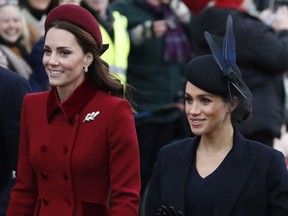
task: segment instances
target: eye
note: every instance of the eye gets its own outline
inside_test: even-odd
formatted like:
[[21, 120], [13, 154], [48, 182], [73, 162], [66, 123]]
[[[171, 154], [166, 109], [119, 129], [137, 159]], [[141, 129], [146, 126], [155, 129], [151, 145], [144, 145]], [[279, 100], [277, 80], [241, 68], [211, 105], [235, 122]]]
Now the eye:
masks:
[[208, 104], [212, 101], [210, 99], [203, 97], [205, 98], [201, 98], [201, 102], [204, 104]]
[[47, 48], [44, 48], [44, 55], [48, 56], [51, 55], [51, 50]]
[[189, 96], [186, 95], [185, 97], [185, 101], [187, 104], [191, 104], [193, 101], [193, 99]]
[[71, 55], [71, 52], [66, 50], [62, 50], [59, 52], [61, 56], [65, 56], [64, 57], [69, 55], [70, 53]]

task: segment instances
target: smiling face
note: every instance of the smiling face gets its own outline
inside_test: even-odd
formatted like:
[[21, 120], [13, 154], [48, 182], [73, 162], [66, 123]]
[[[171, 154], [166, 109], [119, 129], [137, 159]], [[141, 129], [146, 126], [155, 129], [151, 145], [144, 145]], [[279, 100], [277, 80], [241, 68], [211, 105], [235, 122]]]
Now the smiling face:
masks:
[[14, 43], [21, 37], [22, 33], [22, 26], [20, 14], [19, 10], [17, 6], [10, 5], [6, 5], [1, 7], [0, 8], [0, 36], [5, 40], [11, 43]]
[[78, 43], [75, 36], [71, 33], [65, 30], [52, 28], [47, 31], [45, 40], [43, 61], [49, 80], [50, 86], [57, 86], [58, 89], [67, 89], [72, 93], [83, 81], [85, 76], [84, 71], [84, 67], [91, 65], [92, 59], [90, 53], [84, 54], [82, 49]]
[[105, 11], [109, 4], [109, 0], [83, 0], [83, 2], [85, 2], [89, 7], [95, 11], [98, 11], [99, 12], [104, 10]]
[[191, 131], [196, 135], [203, 135], [215, 132], [220, 130], [227, 124], [231, 124], [230, 105], [224, 102], [223, 98], [217, 95], [212, 94], [202, 90], [191, 83], [187, 82], [186, 86], [185, 95], [185, 109], [186, 115], [190, 125]]
[[32, 8], [36, 9], [37, 10], [46, 10], [51, 2], [53, 0], [28, 0], [28, 2]]
[[80, 5], [81, 1], [82, 0], [60, 0], [58, 1], [59, 5], [66, 4], [73, 4]]

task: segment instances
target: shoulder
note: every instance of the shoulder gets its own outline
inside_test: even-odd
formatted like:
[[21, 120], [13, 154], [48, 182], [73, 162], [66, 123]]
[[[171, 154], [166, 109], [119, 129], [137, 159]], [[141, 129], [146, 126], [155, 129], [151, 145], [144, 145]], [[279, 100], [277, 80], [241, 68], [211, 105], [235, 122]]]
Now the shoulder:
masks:
[[40, 92], [30, 93], [26, 94], [24, 98], [24, 104], [35, 104], [33, 105], [45, 103], [47, 102], [48, 94], [49, 96], [49, 91], [43, 91], [45, 92]]
[[246, 160], [251, 160], [251, 159], [261, 166], [263, 167], [272, 165], [270, 164], [272, 163], [277, 164], [281, 166], [285, 164], [284, 157], [283, 153], [271, 147], [259, 142], [252, 140], [251, 140], [244, 138], [241, 134], [240, 136], [236, 135], [236, 139], [234, 145], [234, 155], [238, 158], [240, 158]]
[[114, 96], [102, 91], [97, 91], [97, 92], [94, 97], [94, 99], [92, 102], [92, 103], [96, 103], [98, 104], [100, 100], [101, 102], [101, 106], [102, 106], [110, 110], [113, 110], [123, 107], [131, 109], [131, 106], [129, 101], [125, 99]]
[[197, 146], [198, 140], [199, 142], [199, 137], [196, 136], [196, 137], [187, 138], [182, 140], [176, 141], [166, 145], [159, 150], [159, 156], [161, 157], [163, 156], [171, 159], [172, 158], [175, 156], [180, 157], [184, 157], [188, 154], [192, 154], [191, 153]]
[[5, 83], [10, 82], [14, 82], [20, 80], [26, 80], [23, 77], [16, 73], [12, 71], [10, 71], [10, 70], [0, 66], [0, 77], [1, 81], [5, 81], [4, 80], [6, 81], [2, 83]]
[[284, 157], [282, 152], [264, 144], [256, 141], [251, 140], [247, 140], [248, 143], [250, 148], [251, 154], [255, 155], [255, 157], [262, 157], [264, 159], [276, 157]]
[[[29, 84], [25, 78], [18, 74], [0, 66], [0, 83], [1, 81], [0, 89], [5, 89], [21, 93], [22, 92], [30, 92], [31, 90]], [[5, 91], [0, 91], [3, 92]]]

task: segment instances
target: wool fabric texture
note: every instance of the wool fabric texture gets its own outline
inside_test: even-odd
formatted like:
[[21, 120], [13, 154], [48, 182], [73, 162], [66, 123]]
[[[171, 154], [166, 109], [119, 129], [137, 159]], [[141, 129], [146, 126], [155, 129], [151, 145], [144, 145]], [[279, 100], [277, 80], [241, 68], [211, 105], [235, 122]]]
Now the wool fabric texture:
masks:
[[45, 32], [47, 32], [50, 23], [56, 20], [65, 21], [71, 22], [72, 23], [78, 26], [89, 33], [90, 33], [97, 43], [98, 44], [98, 48], [101, 50], [103, 46], [102, 41], [102, 35], [100, 31], [99, 25], [96, 19], [95, 18], [89, 11], [78, 5], [70, 4], [65, 4], [56, 7], [50, 11], [45, 21]]

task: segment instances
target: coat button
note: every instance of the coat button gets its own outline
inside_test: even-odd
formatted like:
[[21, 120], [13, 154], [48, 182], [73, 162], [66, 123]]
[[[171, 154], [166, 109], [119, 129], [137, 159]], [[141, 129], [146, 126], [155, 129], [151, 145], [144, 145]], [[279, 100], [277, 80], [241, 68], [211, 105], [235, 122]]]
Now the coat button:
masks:
[[40, 174], [42, 178], [43, 179], [47, 179], [47, 173], [44, 171], [43, 170]]
[[66, 182], [67, 180], [68, 182], [69, 178], [67, 174], [63, 174], [63, 178]]
[[63, 146], [63, 152], [65, 155], [68, 151], [68, 147], [67, 146]]
[[45, 145], [41, 145], [40, 147], [40, 151], [44, 153], [45, 152], [47, 151], [47, 146]]
[[66, 201], [66, 206], [69, 207], [71, 206], [71, 201], [69, 200]]
[[43, 203], [44, 205], [48, 205], [48, 201], [47, 197], [44, 197], [43, 199]]

